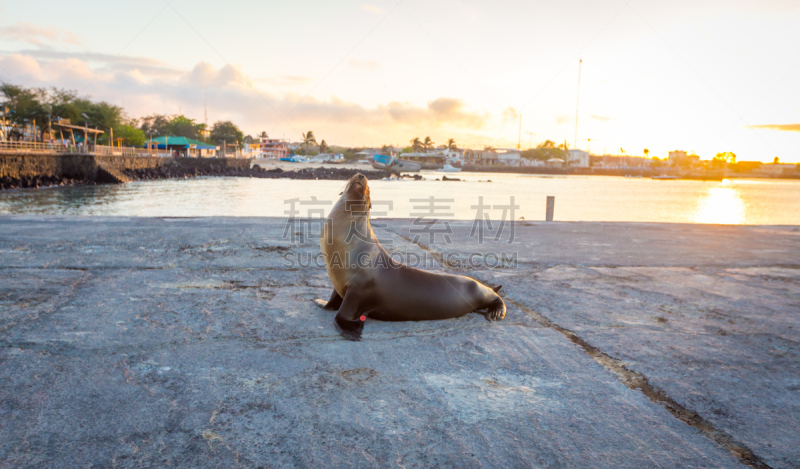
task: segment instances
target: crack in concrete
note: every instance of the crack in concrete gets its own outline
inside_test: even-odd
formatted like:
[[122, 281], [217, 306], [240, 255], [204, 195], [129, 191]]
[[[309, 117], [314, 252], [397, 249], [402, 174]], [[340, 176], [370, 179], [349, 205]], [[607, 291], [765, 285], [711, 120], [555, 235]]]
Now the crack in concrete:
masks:
[[764, 469], [770, 469], [769, 465], [744, 444], [739, 442], [722, 430], [715, 428], [713, 424], [704, 418], [695, 411], [684, 406], [677, 402], [656, 386], [651, 384], [644, 374], [628, 369], [622, 361], [609, 355], [588, 343], [574, 332], [555, 323], [546, 317], [526, 307], [520, 302], [505, 295], [504, 299], [518, 308], [543, 326], [555, 330], [563, 335], [574, 344], [578, 346], [590, 357], [606, 369], [614, 374], [620, 382], [632, 390], [641, 392], [653, 402], [661, 405], [674, 416], [686, 424], [696, 428], [705, 436], [727, 450], [742, 463], [755, 468]]
[[[196, 345], [210, 342], [215, 343], [240, 342], [249, 343], [253, 348], [265, 349], [271, 346], [279, 346], [289, 343], [307, 344], [329, 342], [340, 342], [345, 340], [338, 333], [313, 337], [302, 337], [292, 336], [280, 339], [271, 339], [267, 341], [258, 337], [230, 336], [200, 338], [193, 340], [184, 339], [157, 343], [149, 346], [121, 345], [108, 347], [82, 348], [66, 342], [0, 341], [0, 349], [7, 348], [13, 348], [43, 352], [53, 356], [80, 357], [89, 357], [101, 354], [124, 354], [160, 350], [171, 347]], [[362, 338], [362, 341], [382, 341], [397, 340], [414, 337], [435, 337], [449, 332], [500, 326], [488, 323], [467, 325], [447, 328], [438, 328], [415, 331], [399, 331], [383, 333], [374, 333], [367, 337]], [[530, 328], [535, 326], [521, 322], [513, 322], [501, 325], [505, 327], [521, 327]]]

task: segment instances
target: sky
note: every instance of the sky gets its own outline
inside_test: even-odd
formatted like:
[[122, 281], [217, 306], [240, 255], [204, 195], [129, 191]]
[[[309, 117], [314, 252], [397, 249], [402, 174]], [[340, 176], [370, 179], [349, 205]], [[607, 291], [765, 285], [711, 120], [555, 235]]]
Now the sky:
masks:
[[133, 3], [82, 0], [22, 2], [0, 0], [0, 80], [19, 85], [76, 89], [81, 95], [123, 106], [130, 117], [181, 113], [202, 123], [206, 107], [208, 123], [231, 119], [248, 135], [266, 131], [272, 137], [297, 141], [309, 129], [329, 144], [349, 146], [407, 145], [412, 138], [430, 136], [437, 145], [453, 137], [460, 147], [530, 147], [549, 139], [598, 154], [621, 154], [666, 157], [671, 150], [686, 150], [707, 159], [730, 150], [741, 160], [800, 162], [800, 3], [795, 0], [673, 0], [668, 2], [647, 0], [475, 1], [468, 0], [268, 1], [141, 0]]

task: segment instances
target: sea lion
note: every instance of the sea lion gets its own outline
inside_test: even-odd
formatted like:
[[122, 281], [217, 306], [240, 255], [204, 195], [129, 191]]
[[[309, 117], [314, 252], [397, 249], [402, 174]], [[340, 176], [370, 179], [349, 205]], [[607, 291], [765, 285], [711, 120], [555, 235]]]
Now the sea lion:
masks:
[[473, 279], [463, 276], [420, 270], [393, 260], [379, 242], [372, 229], [369, 217], [371, 206], [370, 191], [367, 178], [360, 173], [351, 178], [324, 223], [320, 239], [321, 249], [325, 258], [326, 268], [334, 290], [328, 302], [317, 298], [316, 304], [325, 309], [338, 311], [333, 323], [341, 335], [350, 340], [360, 340], [366, 317], [387, 321], [410, 321], [448, 319], [462, 316], [471, 312], [480, 312], [489, 320], [502, 320], [506, 314], [506, 305], [496, 293], [502, 286], [491, 288]]

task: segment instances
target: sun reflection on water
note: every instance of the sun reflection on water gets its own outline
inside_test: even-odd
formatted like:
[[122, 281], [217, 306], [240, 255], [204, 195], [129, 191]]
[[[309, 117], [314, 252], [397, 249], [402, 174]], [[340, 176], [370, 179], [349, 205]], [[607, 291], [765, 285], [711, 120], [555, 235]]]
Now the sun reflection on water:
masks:
[[737, 189], [731, 186], [729, 180], [723, 180], [721, 187], [715, 187], [709, 188], [706, 194], [698, 201], [697, 208], [694, 215], [694, 222], [698, 223], [715, 224], [741, 224], [745, 222], [745, 205]]

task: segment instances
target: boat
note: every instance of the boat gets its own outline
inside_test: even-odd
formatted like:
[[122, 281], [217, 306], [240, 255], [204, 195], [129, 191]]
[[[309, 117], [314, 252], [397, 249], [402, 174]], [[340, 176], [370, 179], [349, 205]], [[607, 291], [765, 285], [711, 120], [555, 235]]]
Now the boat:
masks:
[[452, 166], [449, 164], [445, 164], [442, 168], [435, 170], [438, 172], [460, 172], [462, 168], [457, 168]]
[[301, 156], [295, 154], [291, 154], [286, 157], [283, 157], [278, 160], [280, 161], [297, 163], [306, 162], [306, 159]]
[[651, 179], [656, 180], [675, 180], [679, 179], [679, 176], [671, 175], [661, 175], [657, 176], [652, 176]]
[[344, 158], [343, 154], [339, 153], [340, 154], [330, 155], [323, 155], [323, 159], [324, 163], [333, 164], [339, 164], [344, 162]]
[[395, 172], [419, 172], [422, 166], [421, 164], [413, 161], [400, 159], [393, 155], [385, 155], [375, 154], [369, 161], [373, 168], [381, 170], [385, 170]]

